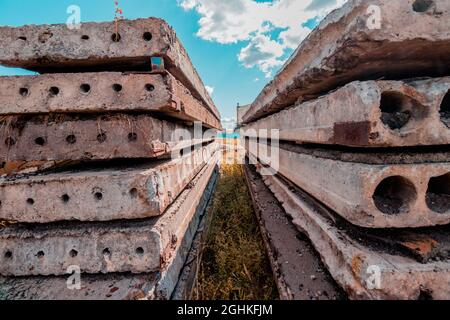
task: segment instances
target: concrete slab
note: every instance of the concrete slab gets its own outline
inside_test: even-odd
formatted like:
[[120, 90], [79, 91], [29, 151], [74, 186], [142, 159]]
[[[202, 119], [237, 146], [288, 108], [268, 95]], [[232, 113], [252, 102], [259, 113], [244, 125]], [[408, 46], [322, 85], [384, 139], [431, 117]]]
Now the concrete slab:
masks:
[[100, 73], [72, 73], [50, 74], [35, 76], [22, 76], [0, 77], [0, 98], [2, 102], [1, 115], [12, 115], [46, 113], [94, 113], [117, 112], [155, 112], [186, 121], [202, 121], [205, 126], [221, 129], [219, 118], [207, 109], [205, 104], [191, 94], [190, 90], [169, 73], [161, 74], [108, 72]]
[[[189, 244], [192, 240], [191, 236], [197, 227], [199, 218], [204, 212], [213, 191], [217, 178], [217, 170], [212, 174], [206, 187], [197, 183], [198, 191], [205, 190], [201, 192], [195, 192], [197, 200], [191, 202], [196, 208], [196, 213], [189, 226], [189, 230], [176, 246], [177, 255], [167, 262], [163, 271], [159, 272], [140, 274], [120, 273], [98, 274], [81, 274], [80, 289], [69, 290], [67, 283], [73, 284], [70, 280], [69, 275], [57, 277], [53, 276], [15, 277], [0, 277], [0, 299], [6, 300], [108, 300], [169, 299], [174, 289], [176, 281], [186, 260], [188, 254]], [[187, 189], [183, 193], [193, 193], [195, 189]], [[189, 195], [187, 198], [192, 199]]]
[[450, 207], [448, 185], [450, 177], [450, 163], [446, 162], [411, 164], [400, 163], [394, 164], [372, 164], [342, 161], [329, 158], [322, 158], [314, 155], [295, 152], [288, 149], [284, 144], [280, 145], [278, 155], [269, 156], [264, 144], [259, 143], [256, 150], [250, 150], [247, 142], [246, 148], [250, 155], [259, 159], [264, 165], [272, 164], [272, 168], [355, 225], [370, 228], [394, 228], [421, 227], [450, 224]]
[[[192, 239], [198, 226], [199, 218], [196, 218], [196, 225], [192, 232], [189, 228], [203, 193], [217, 164], [217, 152], [210, 162], [191, 183], [189, 187], [190, 192], [183, 192], [161, 217], [137, 221], [123, 221], [104, 223], [67, 223], [39, 225], [13, 225], [0, 230], [0, 246], [1, 258], [0, 274], [6, 276], [65, 275], [70, 266], [74, 265], [79, 266], [81, 273], [122, 273], [126, 272], [137, 273], [149, 273], [164, 270], [173, 259], [177, 259], [179, 247], [185, 237]], [[172, 279], [175, 287], [178, 276]], [[185, 250], [189, 252], [190, 240]], [[180, 270], [184, 262], [184, 259], [181, 263]]]
[[[99, 116], [74, 116], [68, 115], [25, 117], [10, 117], [6, 128], [0, 133], [0, 150], [0, 161], [10, 162], [31, 161], [51, 161], [108, 160], [112, 159], [153, 158], [170, 154], [182, 144], [184, 146], [204, 143], [212, 139], [194, 139], [194, 128], [158, 119], [148, 115], [108, 114]], [[191, 136], [193, 140], [183, 140], [185, 131]]]
[[295, 225], [303, 232], [307, 234], [314, 246], [320, 254], [324, 263], [336, 281], [342, 286], [352, 299], [429, 299], [448, 300], [450, 296], [450, 261], [438, 261], [422, 264], [409, 257], [394, 254], [362, 243], [354, 239], [343, 229], [337, 228], [330, 216], [329, 210], [300, 190], [296, 189], [295, 192], [274, 175], [264, 177], [266, 183], [283, 206], [287, 214], [291, 216]]
[[263, 130], [279, 130], [279, 139], [301, 143], [334, 144], [357, 147], [393, 147], [449, 144], [450, 140], [450, 77], [432, 79], [395, 81], [379, 81], [353, 82], [329, 94], [307, 102], [298, 104], [293, 107], [247, 125], [241, 131], [243, 135], [256, 136]]
[[420, 0], [387, 1], [381, 0], [350, 0], [341, 8], [330, 13], [298, 48], [276, 76], [262, 91], [244, 117], [244, 122], [248, 123], [292, 105], [298, 100], [303, 101], [310, 100], [355, 80], [398, 79], [420, 76], [441, 76], [450, 74], [450, 59], [448, 53], [450, 49], [450, 3], [446, 0], [424, 1]]
[[[186, 51], [178, 39], [174, 30], [163, 20], [156, 18], [121, 20], [117, 25], [113, 22], [91, 23], [82, 23], [79, 29], [70, 29], [66, 24], [52, 25], [31, 25], [19, 27], [0, 27], [0, 64], [8, 66], [23, 68], [36, 71], [40, 73], [102, 71], [109, 70], [132, 71], [151, 71], [153, 66], [157, 64], [157, 72], [164, 68], [169, 71], [191, 91], [196, 98], [202, 100], [210, 111], [220, 120], [220, 115], [204, 85], [193, 65]], [[162, 59], [162, 61], [153, 62], [151, 58]]]
[[208, 161], [219, 147], [217, 143], [211, 143], [179, 158], [168, 161], [153, 162], [132, 167], [127, 166], [115, 169], [88, 169], [85, 164], [80, 171], [59, 172], [48, 174], [41, 174], [7, 177], [0, 179], [0, 220], [4, 220], [31, 223], [42, 223], [73, 220], [82, 221], [107, 221], [119, 219], [137, 219], [160, 215], [176, 198]]
[[247, 183], [251, 194], [254, 206], [260, 225], [261, 232], [272, 268], [281, 300], [336, 300], [345, 299], [346, 296], [343, 291], [333, 280], [322, 263], [319, 256], [311, 244], [296, 228], [289, 219], [284, 210], [252, 166], [247, 165], [244, 169]]

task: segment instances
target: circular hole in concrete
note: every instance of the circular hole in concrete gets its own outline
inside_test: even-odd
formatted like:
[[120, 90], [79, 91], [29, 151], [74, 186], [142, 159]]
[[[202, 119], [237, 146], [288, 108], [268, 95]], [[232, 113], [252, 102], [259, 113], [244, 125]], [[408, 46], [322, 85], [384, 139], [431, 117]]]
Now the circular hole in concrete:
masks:
[[62, 199], [63, 203], [68, 203], [70, 200], [70, 196], [67, 194], [65, 194], [61, 196], [61, 201]]
[[29, 93], [29, 90], [26, 88], [20, 88], [19, 90], [19, 94], [23, 97], [27, 97]]
[[109, 257], [111, 256], [111, 252], [109, 248], [105, 248], [102, 253], [104, 254], [102, 255]]
[[34, 199], [30, 198], [28, 198], [26, 202], [28, 203], [26, 204], [33, 205], [35, 203]]
[[27, 37], [23, 36], [19, 36], [21, 37], [18, 37], [18, 39], [23, 41], [27, 41]]
[[145, 87], [146, 90], [150, 92], [154, 91], [155, 89], [154, 85], [150, 84], [146, 84]]
[[101, 133], [97, 135], [97, 141], [100, 143], [104, 143], [107, 139], [107, 135], [105, 133]]
[[58, 87], [54, 86], [50, 88], [49, 91], [50, 95], [53, 96], [57, 96], [59, 94], [60, 90]]
[[77, 140], [75, 135], [68, 135], [66, 138], [66, 142], [69, 144], [75, 144]]
[[151, 41], [152, 39], [152, 33], [150, 32], [144, 32], [143, 37], [144, 40], [147, 41]]
[[87, 35], [82, 35], [81, 38], [83, 40], [88, 40], [91, 38]]
[[144, 253], [144, 249], [142, 247], [138, 247], [137, 249], [136, 247], [136, 253], [137, 255], [142, 256]]
[[13, 252], [9, 250], [5, 252], [4, 257], [8, 259], [11, 259], [13, 255], [12, 253]]
[[37, 257], [40, 259], [42, 259], [45, 255], [46, 254], [42, 251], [40, 251], [37, 253]]
[[411, 205], [417, 198], [417, 192], [415, 187], [412, 182], [405, 178], [400, 176], [393, 176], [383, 180], [377, 187], [373, 196], [373, 199], [376, 207], [382, 212], [389, 215], [393, 215], [408, 212]]
[[428, 184], [428, 187], [426, 195], [426, 202], [429, 208], [433, 211], [439, 213], [446, 213], [450, 211], [450, 173], [440, 176], [431, 178]]
[[121, 92], [123, 88], [121, 84], [113, 84], [113, 85], [112, 87], [115, 92]]
[[433, 6], [434, 2], [433, 0], [416, 0], [413, 4], [413, 10], [416, 12], [422, 13], [427, 11]]
[[444, 97], [440, 107], [440, 117], [442, 122], [449, 128], [450, 128], [450, 90], [449, 90]]
[[38, 38], [39, 42], [44, 43], [46, 43], [49, 39], [53, 37], [53, 33], [49, 31], [46, 31], [44, 32], [38, 36]]
[[36, 145], [43, 146], [46, 144], [46, 139], [43, 137], [37, 137], [34, 142], [35, 142]]
[[70, 257], [74, 258], [78, 255], [78, 251], [74, 249], [72, 249], [69, 253]]
[[111, 38], [113, 42], [120, 42], [121, 38], [121, 35], [119, 33], [116, 33], [112, 34]]
[[128, 139], [130, 142], [134, 142], [137, 141], [137, 134], [133, 132], [128, 134]]
[[427, 109], [416, 100], [399, 92], [388, 91], [382, 93], [380, 103], [381, 117], [381, 121], [392, 130], [397, 130], [405, 127], [414, 120], [421, 120], [427, 115]]
[[16, 143], [15, 139], [11, 137], [7, 137], [5, 140], [5, 145], [9, 147], [12, 147]]
[[132, 188], [129, 193], [131, 194], [129, 195], [133, 198], [136, 198], [138, 196], [138, 192], [137, 188]]
[[80, 89], [81, 93], [82, 93], [86, 94], [90, 92], [91, 88], [92, 87], [88, 84], [81, 84]]
[[100, 192], [98, 192], [94, 193], [94, 195], [95, 199], [99, 201], [102, 200], [103, 196], [104, 195]]

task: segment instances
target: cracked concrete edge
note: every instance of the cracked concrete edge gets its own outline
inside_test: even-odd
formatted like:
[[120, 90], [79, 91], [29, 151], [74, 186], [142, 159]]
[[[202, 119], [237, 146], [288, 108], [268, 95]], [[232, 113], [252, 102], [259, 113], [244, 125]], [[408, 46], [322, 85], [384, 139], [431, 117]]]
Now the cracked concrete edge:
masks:
[[177, 199], [167, 210], [163, 216], [156, 218], [139, 221], [96, 223], [63, 223], [38, 226], [20, 225], [13, 225], [2, 230], [0, 234], [1, 240], [0, 249], [2, 253], [0, 271], [3, 276], [12, 276], [65, 275], [70, 266], [77, 265], [83, 274], [130, 272], [134, 274], [151, 272], [164, 270], [171, 262], [174, 255], [179, 249], [182, 239], [189, 236], [190, 225], [206, 183], [209, 179], [216, 166], [217, 158], [217, 152], [209, 164], [193, 179], [192, 186], [184, 190]]
[[[69, 275], [65, 277], [56, 277], [52, 276], [46, 277], [41, 276], [35, 277], [0, 277], [0, 300], [7, 300], [121, 300], [138, 300], [161, 299], [168, 299], [171, 295], [174, 289], [174, 281], [180, 273], [187, 253], [180, 251], [177, 259], [173, 259], [168, 265], [165, 272], [161, 273], [139, 274], [108, 274], [82, 275], [81, 290], [69, 290], [67, 286]], [[201, 202], [197, 208], [197, 215], [201, 215], [203, 204], [206, 203], [211, 194], [204, 192]], [[211, 191], [216, 182], [218, 173], [216, 169], [213, 173], [208, 183], [208, 187]], [[183, 243], [185, 248], [189, 247], [189, 237], [183, 237]], [[195, 229], [195, 223], [191, 223], [190, 227]]]
[[[346, 235], [344, 231], [338, 229], [331, 220], [325, 218], [327, 210], [314, 199], [302, 192], [303, 199], [296, 195], [280, 180], [274, 176], [264, 176], [265, 182], [292, 218], [294, 223], [301, 231], [306, 233], [321, 256], [324, 263], [334, 278], [344, 289], [352, 299], [397, 299], [402, 300], [417, 299], [425, 292], [435, 299], [446, 300], [450, 299], [450, 286], [448, 280], [450, 276], [450, 265], [448, 261], [434, 262], [423, 264], [406, 257], [390, 255], [389, 253], [380, 252], [356, 242]], [[373, 286], [371, 270], [376, 269], [379, 273], [381, 281], [379, 286]]]
[[[275, 77], [262, 91], [244, 117], [244, 123], [248, 123], [292, 105], [297, 101], [306, 101], [333, 90], [352, 81], [386, 78], [404, 78], [427, 75], [432, 76], [448, 74], [450, 70], [444, 66], [449, 65], [448, 51], [450, 47], [449, 17], [450, 13], [450, 3], [445, 0], [435, 0], [425, 12], [416, 12], [413, 8], [414, 0], [391, 1], [377, 0], [350, 0], [342, 7], [329, 14], [319, 25], [301, 44]], [[380, 11], [381, 27], [369, 25]]]
[[176, 199], [178, 195], [209, 160], [219, 147], [215, 141], [204, 147], [199, 147], [192, 152], [171, 160], [162, 160], [150, 165], [141, 165], [137, 168], [128, 167], [123, 170], [116, 170], [112, 169], [26, 175], [21, 177], [8, 177], [0, 178], [0, 196], [2, 203], [0, 210], [1, 219], [10, 221], [34, 223], [43, 223], [68, 220], [83, 221], [106, 221], [118, 219], [137, 219], [160, 215]]
[[[116, 33], [116, 22], [82, 23], [79, 29], [70, 29], [66, 24], [52, 25], [30, 25], [19, 27], [0, 27], [0, 64], [7, 66], [18, 67], [36, 71], [42, 73], [60, 72], [66, 70], [100, 71], [115, 68], [124, 69], [128, 71], [135, 69], [151, 71], [151, 63], [150, 58], [155, 57], [163, 58], [165, 68], [181, 81], [197, 98], [202, 100], [210, 111], [220, 120], [220, 115], [187, 53], [174, 31], [164, 20], [155, 18], [131, 20], [121, 20], [118, 25], [120, 37], [120, 41], [114, 42], [111, 37]], [[149, 35], [150, 39], [144, 36]]]
[[[313, 100], [297, 104], [291, 108], [279, 112], [251, 123], [241, 128], [241, 135], [255, 137], [267, 131], [271, 136], [271, 130], [276, 130], [280, 140], [302, 143], [311, 143], [360, 147], [394, 147], [436, 145], [448, 144], [450, 140], [449, 121], [445, 113], [448, 107], [443, 105], [445, 97], [450, 94], [450, 77], [419, 80], [389, 81], [377, 81], [353, 82], [333, 92]], [[389, 116], [395, 117], [395, 111], [409, 113], [410, 119], [399, 128], [395, 126], [390, 127]], [[393, 113], [387, 112], [393, 108]]]

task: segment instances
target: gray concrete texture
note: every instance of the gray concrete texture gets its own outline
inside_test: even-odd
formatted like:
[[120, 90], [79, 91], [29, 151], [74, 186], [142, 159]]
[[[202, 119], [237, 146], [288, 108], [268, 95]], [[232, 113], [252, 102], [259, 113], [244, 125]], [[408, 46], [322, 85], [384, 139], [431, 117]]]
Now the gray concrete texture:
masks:
[[395, 228], [422, 227], [449, 224], [450, 220], [450, 162], [417, 164], [413, 163], [403, 164], [373, 164], [341, 161], [330, 158], [322, 158], [311, 155], [286, 150], [282, 144], [278, 154], [271, 154], [261, 142], [256, 148], [245, 145], [254, 162], [256, 156], [264, 165], [270, 165], [275, 171], [288, 179], [355, 225], [370, 228]]
[[[94, 300], [142, 300], [169, 299], [173, 294], [175, 286], [179, 280], [182, 268], [187, 264], [186, 258], [190, 252], [189, 248], [198, 225], [198, 220], [205, 212], [205, 208], [211, 197], [217, 178], [217, 169], [213, 170], [212, 175], [208, 176], [207, 171], [202, 177], [202, 181], [197, 183], [198, 188], [186, 189], [182, 194], [189, 193], [182, 198], [190, 200], [190, 204], [196, 207], [195, 215], [185, 233], [184, 237], [178, 241], [172, 257], [159, 272], [135, 274], [127, 273], [87, 274], [81, 274], [81, 289], [68, 289], [68, 283], [73, 285], [73, 279], [70, 278], [70, 274], [63, 276], [0, 277], [0, 299], [13, 300]], [[205, 177], [211, 177], [205, 188]]]
[[206, 127], [221, 129], [219, 118], [207, 109], [205, 104], [191, 94], [190, 90], [168, 73], [160, 74], [109, 72], [102, 72], [98, 73], [74, 73], [48, 74], [36, 76], [22, 76], [0, 77], [0, 98], [2, 102], [1, 115], [14, 115], [44, 113], [93, 113], [116, 112], [155, 112], [186, 121], [202, 121]]
[[204, 147], [200, 147], [192, 152], [171, 160], [116, 169], [89, 169], [85, 165], [82, 171], [71, 171], [43, 174], [5, 177], [0, 179], [0, 220], [14, 221], [28, 223], [42, 223], [73, 220], [82, 221], [106, 221], [120, 219], [138, 219], [161, 215], [202, 168], [211, 160], [211, 157], [219, 147], [215, 142]]
[[[192, 239], [185, 244], [187, 253], [199, 222], [199, 218], [194, 218], [204, 191], [217, 165], [217, 152], [209, 164], [203, 168], [190, 185], [167, 210], [163, 216], [139, 221], [122, 221], [103, 223], [69, 223], [65, 222], [57, 225], [13, 225], [0, 230], [0, 250], [1, 254], [0, 275], [8, 276], [65, 275], [69, 267], [75, 265], [80, 267], [82, 273], [94, 274], [99, 273], [148, 273], [166, 270], [172, 261], [178, 258], [180, 247], [185, 237]], [[193, 232], [189, 231], [193, 219], [197, 222], [193, 224]], [[183, 266], [185, 260], [177, 262]], [[177, 275], [172, 281], [176, 285]]]
[[[58, 115], [27, 117], [7, 117], [4, 121], [3, 130], [0, 130], [0, 160], [6, 162], [33, 161], [59, 161], [100, 160], [144, 158], [154, 158], [169, 154], [180, 145], [193, 145], [211, 139], [195, 139], [193, 127], [158, 119], [150, 115], [106, 114], [107, 115], [82, 116]], [[191, 138], [184, 140], [185, 134], [189, 134]]]
[[202, 100], [216, 118], [220, 120], [220, 115], [189, 57], [176, 35], [175, 31], [163, 20], [156, 18], [124, 20], [118, 22], [82, 23], [79, 29], [70, 29], [66, 24], [52, 25], [31, 25], [19, 27], [0, 27], [0, 64], [8, 66], [24, 68], [42, 73], [116, 70], [127, 71], [135, 70], [142, 71], [152, 71], [152, 57], [162, 58], [162, 68], [168, 70], [192, 92], [196, 98]]
[[450, 144], [450, 77], [432, 79], [418, 80], [353, 82], [327, 95], [295, 106], [249, 124], [242, 129], [243, 135], [256, 137], [263, 130], [278, 130], [279, 139], [301, 143], [333, 144], [356, 147], [394, 147]]
[[244, 122], [247, 123], [290, 106], [297, 102], [310, 100], [355, 80], [398, 79], [420, 76], [436, 76], [449, 74], [450, 58], [448, 54], [450, 47], [450, 2], [446, 0], [401, 0], [395, 1], [373, 0], [350, 0], [341, 8], [331, 12], [302, 43], [275, 77], [262, 91], [244, 117]]
[[294, 193], [290, 187], [274, 176], [264, 176], [265, 182], [277, 198], [300, 231], [306, 233], [333, 277], [349, 295], [350, 299], [387, 299], [410, 300], [427, 299], [446, 300], [450, 299], [450, 261], [435, 261], [427, 263], [420, 263], [409, 257], [399, 254], [393, 254], [386, 250], [381, 250], [356, 240], [345, 231], [335, 225], [328, 210], [314, 199], [298, 190]]

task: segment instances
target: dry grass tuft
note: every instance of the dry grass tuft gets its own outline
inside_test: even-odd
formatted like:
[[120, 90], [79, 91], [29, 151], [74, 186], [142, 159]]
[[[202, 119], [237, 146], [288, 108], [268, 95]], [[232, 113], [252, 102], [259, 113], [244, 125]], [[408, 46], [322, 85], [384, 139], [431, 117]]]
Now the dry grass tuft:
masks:
[[197, 289], [193, 297], [200, 300], [265, 300], [278, 299], [278, 294], [262, 240], [257, 221], [251, 203], [251, 198], [248, 191], [243, 174], [242, 165], [223, 165], [213, 204], [213, 218], [200, 269]]

